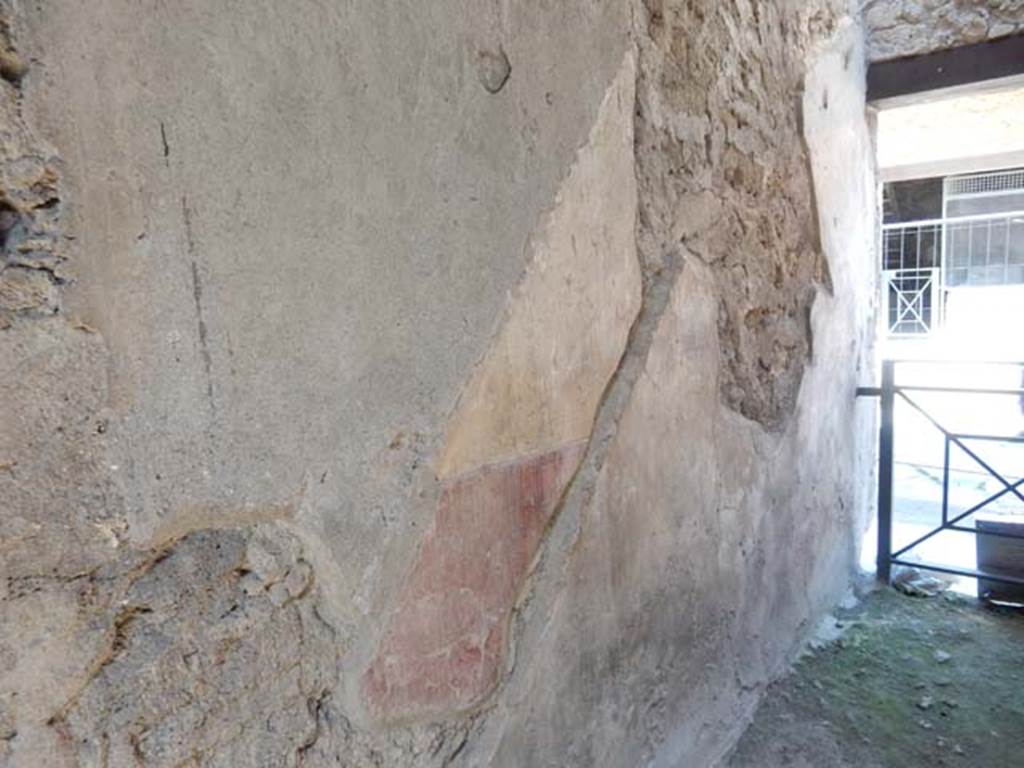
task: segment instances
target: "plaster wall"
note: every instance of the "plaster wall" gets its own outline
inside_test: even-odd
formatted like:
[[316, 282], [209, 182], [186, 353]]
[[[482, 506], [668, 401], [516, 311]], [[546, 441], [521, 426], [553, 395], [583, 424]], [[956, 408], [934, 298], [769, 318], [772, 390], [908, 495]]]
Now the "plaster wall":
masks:
[[[803, 80], [802, 123], [806, 166], [820, 207], [822, 248], [832, 283], [815, 287], [809, 323], [814, 342], [792, 409], [782, 426], [767, 426], [736, 411], [722, 396], [721, 318], [725, 297], [709, 260], [684, 245], [677, 266], [650, 283], [631, 348], [601, 414], [590, 452], [552, 532], [547, 553], [517, 610], [517, 638], [512, 668], [478, 740], [470, 743], [470, 764], [711, 766], [730, 750], [768, 682], [780, 673], [821, 616], [845, 592], [856, 555], [855, 537], [868, 523], [873, 430], [871, 409], [856, 403], [855, 386], [871, 376], [875, 195], [870, 136], [865, 122], [863, 44], [858, 25], [837, 15], [827, 37], [807, 46], [805, 59], [788, 62]], [[658, 130], [657, 91], [672, 81], [649, 74], [648, 92], [640, 110], [649, 136]], [[641, 196], [666, 192], [649, 183], [671, 154], [639, 156]], [[671, 226], [692, 228], [703, 212], [692, 204], [673, 208]], [[662, 4], [666, 28], [691, 21], [674, 4]], [[718, 61], [726, 78], [743, 70], [742, 55]], [[715, 187], [724, 208], [734, 205], [737, 191], [728, 183]], [[762, 20], [762, 41], [781, 29], [782, 15]], [[767, 96], [779, 83], [768, 80], [750, 90]], [[771, 254], [753, 249], [744, 252], [748, 265]], [[641, 52], [641, 66], [655, 66], [656, 51]], [[705, 128], [728, 146], [716, 120]], [[669, 125], [686, 125], [685, 116], [675, 113]], [[800, 214], [784, 224], [797, 227], [806, 221]], [[758, 104], [762, 115], [773, 110], [768, 99]], [[713, 170], [698, 183], [713, 185]]]
[[[591, 136], [629, 47], [629, 9], [611, 1], [584, 5], [431, 3], [427, 6], [304, 3], [140, 4], [117, 2], [4, 7], [6, 53], [26, 70], [3, 85], [10, 125], [24, 128], [5, 143], [5, 195], [18, 197], [19, 216], [42, 232], [57, 216], [54, 253], [41, 270], [20, 267], [19, 239], [7, 237], [3, 282], [6, 405], [3, 413], [4, 603], [3, 749], [13, 765], [150, 764], [297, 764], [320, 737], [354, 762], [443, 763], [467, 725], [415, 725], [396, 736], [374, 731], [364, 681], [428, 530], [443, 526], [454, 499], [470, 499], [456, 516], [474, 521], [473, 497], [440, 482], [448, 421], [492, 345], [526, 374], [546, 359], [524, 358], [539, 321], [590, 336], [589, 347], [548, 342], [545, 354], [573, 379], [573, 397], [551, 406], [565, 372], [526, 399], [567, 428], [511, 442], [512, 450], [569, 452], [553, 480], [539, 467], [534, 491], [491, 480], [499, 522], [469, 555], [479, 560], [502, 531], [510, 535], [507, 579], [483, 584], [485, 615], [456, 636], [472, 647], [477, 627], [499, 627], [572, 462], [570, 456], [625, 341], [639, 292], [632, 199], [628, 93], [612, 101], [620, 130]], [[493, 687], [493, 675], [476, 675], [465, 696], [427, 700], [431, 717], [472, 705]], [[455, 474], [520, 458], [498, 450], [461, 460]], [[623, 275], [603, 294], [593, 288], [613, 267]], [[502, 434], [478, 430], [474, 439], [502, 446]], [[496, 662], [503, 656], [500, 631], [487, 649]], [[608, 322], [594, 325], [587, 312], [608, 308]], [[554, 274], [556, 292], [535, 275]]]
[[841, 3], [531, 2], [143, 4], [104, 0], [86, 5], [1, 3], [3, 267], [0, 271], [0, 513], [0, 766], [709, 765], [729, 747], [761, 690], [848, 581], [865, 500], [856, 481], [870, 436], [852, 390], [870, 368], [873, 179], [863, 109], [863, 49], [857, 26]]

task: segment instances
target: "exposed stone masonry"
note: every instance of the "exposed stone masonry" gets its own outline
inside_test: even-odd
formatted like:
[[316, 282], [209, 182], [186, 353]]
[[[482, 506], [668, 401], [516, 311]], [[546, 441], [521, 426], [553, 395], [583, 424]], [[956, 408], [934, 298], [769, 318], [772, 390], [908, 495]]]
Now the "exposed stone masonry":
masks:
[[874, 61], [918, 54], [1002, 37], [1024, 31], [1024, 0], [870, 0], [865, 4], [864, 13], [865, 23], [870, 33], [868, 39], [868, 56]]
[[60, 166], [58, 158], [26, 124], [21, 115], [21, 83], [28, 70], [28, 64], [16, 49], [11, 35], [8, 4], [0, 5], [0, 327], [9, 325], [17, 315], [53, 314], [60, 309], [60, 286], [67, 278], [64, 267], [65, 257], [58, 231], [61, 202], [59, 190]]
[[[641, 246], [649, 269], [656, 267], [666, 243], [678, 242], [712, 269], [718, 297], [718, 323], [722, 366], [720, 382], [722, 400], [731, 408], [769, 427], [779, 427], [793, 410], [802, 375], [812, 351], [809, 312], [818, 288], [830, 289], [827, 264], [822, 257], [808, 161], [801, 136], [800, 108], [794, 97], [802, 91], [803, 68], [797, 52], [830, 33], [839, 3], [811, 3], [792, 16], [774, 4], [739, 2], [711, 7], [705, 3], [645, 0], [648, 26], [639, 39], [643, 58], [638, 93], [637, 148], [638, 174], [647, 193], [641, 197]], [[745, 35], [760, 40], [756, 55], [720, 57], [708, 40], [734, 47]]]
[[[853, 399], [833, 401], [835, 391], [852, 392], [865, 333], [873, 203], [868, 134], [863, 121], [863, 52], [858, 31], [842, 3], [669, 2], [638, 2], [634, 11], [638, 64], [635, 146], [639, 200], [638, 240], [645, 276], [644, 304], [601, 407], [582, 465], [568, 490], [514, 617], [513, 665], [470, 746], [469, 765], [542, 765], [556, 754], [564, 765], [714, 765], [741, 727], [745, 713], [823, 603], [833, 600], [851, 563], [847, 532], [859, 526], [849, 467], [857, 466]], [[828, 71], [807, 87], [808, 60], [827, 48]], [[820, 223], [812, 200], [823, 189], [832, 204]], [[829, 170], [818, 185], [809, 168]], [[833, 269], [825, 265], [819, 226]], [[812, 556], [797, 564], [793, 551]], [[802, 115], [815, 127], [807, 134]]]

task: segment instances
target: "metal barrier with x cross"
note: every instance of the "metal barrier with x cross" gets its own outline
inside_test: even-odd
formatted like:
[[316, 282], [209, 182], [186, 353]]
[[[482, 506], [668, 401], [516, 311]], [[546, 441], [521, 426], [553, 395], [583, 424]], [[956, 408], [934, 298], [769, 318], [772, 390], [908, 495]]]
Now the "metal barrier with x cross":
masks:
[[[974, 569], [907, 558], [908, 554], [923, 543], [946, 531], [955, 531], [984, 536], [1024, 539], [1024, 534], [1011, 531], [985, 529], [963, 525], [964, 520], [1009, 495], [1024, 503], [1024, 476], [1012, 481], [996, 470], [968, 444], [978, 442], [1024, 443], [1024, 436], [1004, 436], [955, 432], [946, 428], [911, 396], [916, 392], [940, 392], [961, 394], [1012, 395], [1024, 397], [1024, 389], [978, 388], [898, 384], [896, 380], [896, 365], [901, 361], [885, 360], [882, 366], [881, 387], [858, 387], [857, 396], [871, 396], [880, 398], [880, 418], [878, 472], [878, 519], [877, 578], [886, 583], [890, 582], [892, 565], [905, 566], [976, 578], [988, 581], [1024, 586], [1024, 577], [1014, 574], [995, 572], [980, 567]], [[943, 435], [944, 445], [941, 521], [938, 526], [893, 552], [892, 534], [893, 524], [895, 409], [897, 397], [901, 399]], [[950, 517], [950, 454], [952, 446], [956, 446], [990, 477], [997, 481], [1001, 488], [962, 512]], [[1024, 571], [1023, 561], [1020, 570]]]

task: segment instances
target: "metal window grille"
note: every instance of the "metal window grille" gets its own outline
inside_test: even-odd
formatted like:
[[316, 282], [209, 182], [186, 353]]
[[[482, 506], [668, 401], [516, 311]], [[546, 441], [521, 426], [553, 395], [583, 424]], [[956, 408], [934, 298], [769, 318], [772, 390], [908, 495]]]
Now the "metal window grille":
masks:
[[943, 180], [943, 216], [937, 219], [883, 225], [881, 249], [884, 313], [890, 335], [927, 335], [941, 323], [946, 290], [959, 287], [1024, 284], [1024, 168], [950, 177]]
[[945, 229], [945, 244], [944, 285], [948, 287], [1020, 284], [1024, 283], [1024, 212], [965, 220], [950, 219]]
[[997, 194], [1024, 190], [1024, 168], [1006, 171], [999, 171], [950, 177], [944, 180], [944, 194], [945, 198], [981, 194]]

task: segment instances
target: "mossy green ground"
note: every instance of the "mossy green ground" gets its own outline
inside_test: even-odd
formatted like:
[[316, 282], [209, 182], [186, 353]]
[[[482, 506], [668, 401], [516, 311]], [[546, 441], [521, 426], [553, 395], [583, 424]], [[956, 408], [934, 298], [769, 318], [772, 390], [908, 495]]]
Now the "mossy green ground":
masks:
[[836, 615], [845, 632], [839, 640], [800, 660], [790, 676], [772, 686], [728, 765], [732, 768], [904, 768], [954, 766], [969, 768], [1024, 768], [1024, 615], [1017, 611], [987, 607], [970, 599], [950, 594], [929, 598], [912, 598], [887, 588], [870, 593], [857, 608]]

